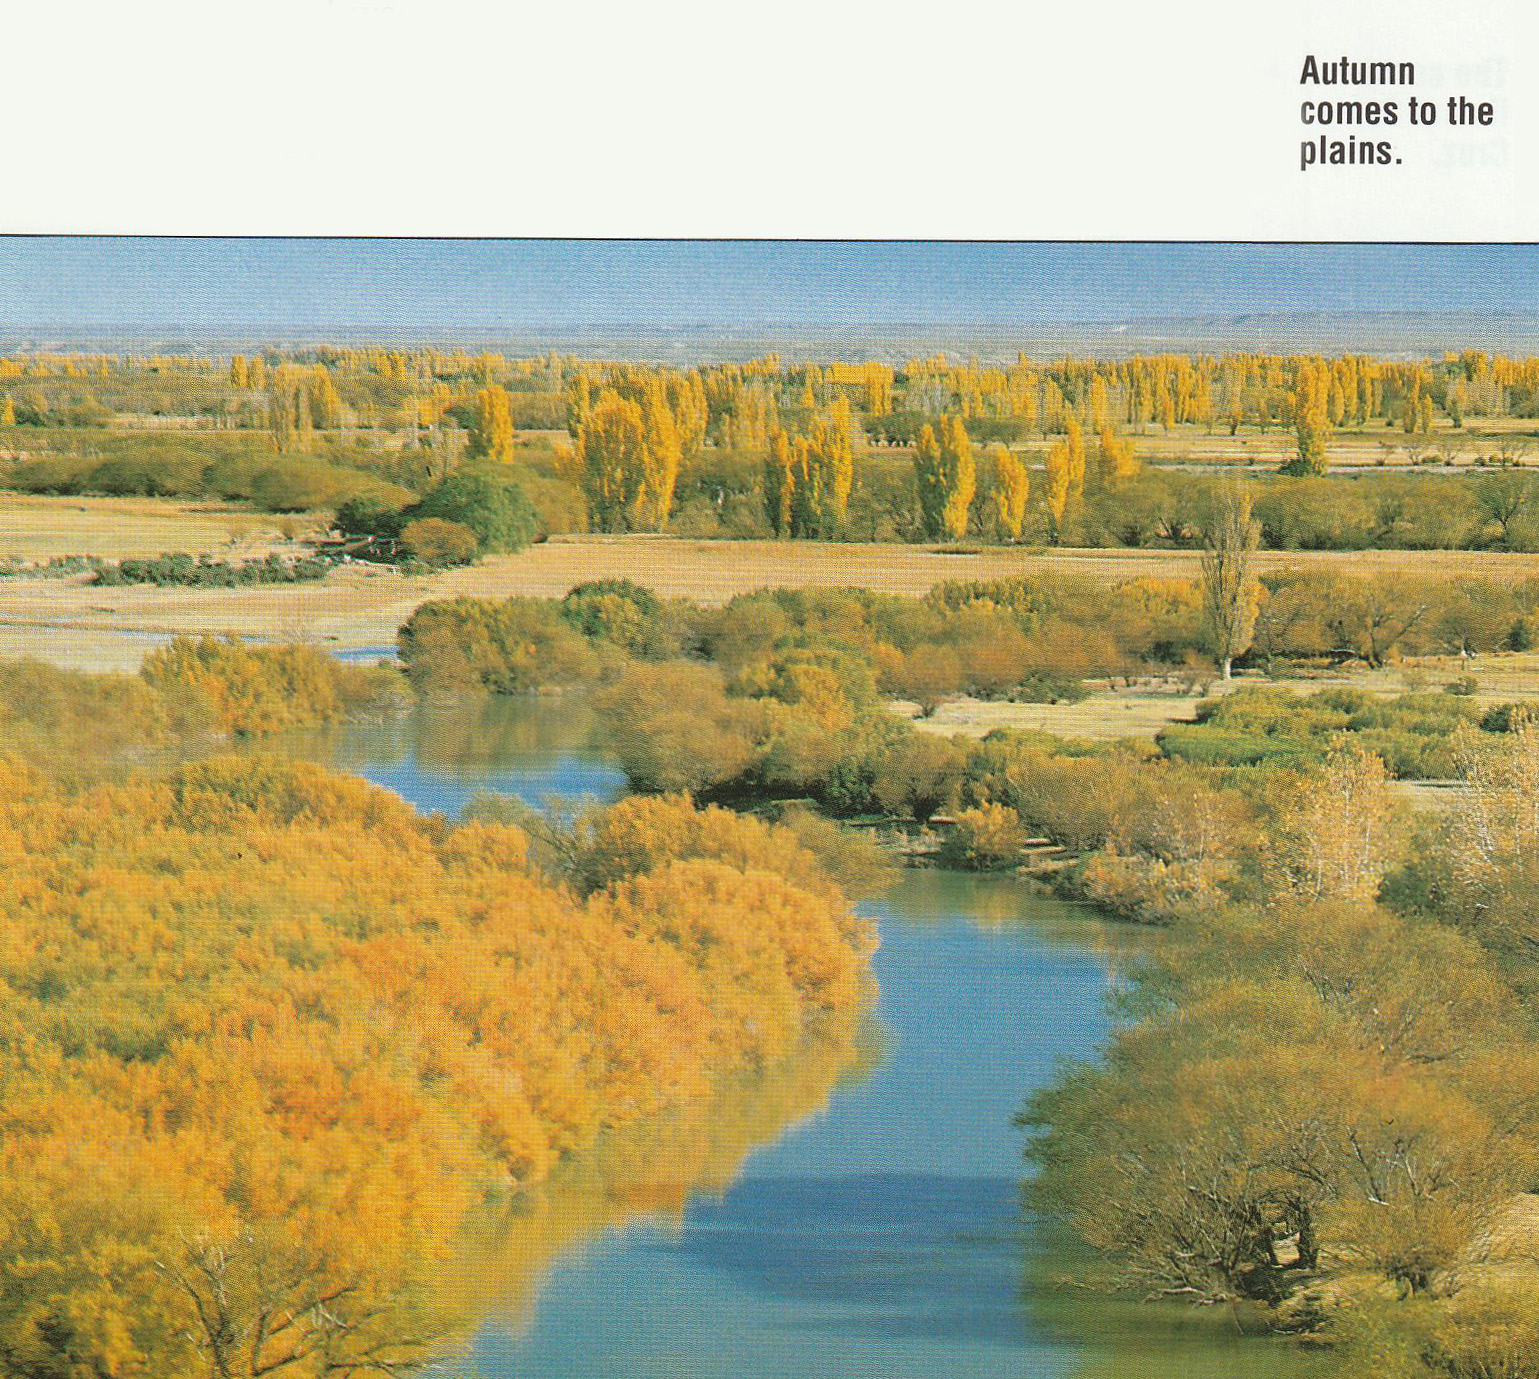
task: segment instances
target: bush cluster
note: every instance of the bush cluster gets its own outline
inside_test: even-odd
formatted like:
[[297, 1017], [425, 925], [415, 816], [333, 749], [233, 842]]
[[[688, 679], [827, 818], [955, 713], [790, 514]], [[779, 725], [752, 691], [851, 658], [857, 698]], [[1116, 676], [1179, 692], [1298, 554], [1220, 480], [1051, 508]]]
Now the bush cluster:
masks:
[[164, 586], [239, 587], [312, 582], [325, 578], [341, 559], [324, 553], [288, 559], [272, 554], [258, 560], [231, 562], [209, 557], [177, 553], [142, 559], [127, 558], [116, 562], [92, 560], [93, 584], [105, 586], [148, 584]]

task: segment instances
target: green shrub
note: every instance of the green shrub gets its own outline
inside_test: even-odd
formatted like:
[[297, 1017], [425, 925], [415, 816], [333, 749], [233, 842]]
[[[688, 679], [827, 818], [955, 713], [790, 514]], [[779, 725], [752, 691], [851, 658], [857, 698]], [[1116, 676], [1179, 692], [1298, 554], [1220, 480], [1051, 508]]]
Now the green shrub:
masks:
[[512, 477], [486, 466], [465, 467], [441, 481], [403, 515], [408, 521], [437, 518], [462, 524], [474, 532], [483, 553], [513, 552], [522, 549], [535, 538], [538, 519], [521, 488]]

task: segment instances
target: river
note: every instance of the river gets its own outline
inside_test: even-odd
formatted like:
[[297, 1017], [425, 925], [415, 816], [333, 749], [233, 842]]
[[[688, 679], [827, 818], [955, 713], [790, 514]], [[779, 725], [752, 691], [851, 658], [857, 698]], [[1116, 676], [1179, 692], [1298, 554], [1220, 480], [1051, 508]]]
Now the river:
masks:
[[[856, 1067], [833, 1063], [808, 1076], [806, 1096], [749, 1089], [734, 1110], [715, 1108], [707, 1128], [723, 1152], [688, 1155], [662, 1140], [651, 1153], [623, 1153], [552, 1184], [526, 1221], [511, 1223], [512, 1252], [526, 1255], [528, 1276], [486, 1305], [471, 1357], [477, 1379], [977, 1379], [1012, 1376], [1076, 1379], [1298, 1379], [1320, 1365], [1279, 1343], [1238, 1336], [1231, 1317], [1107, 1300], [1053, 1282], [1066, 1244], [1020, 1211], [1021, 1137], [1010, 1117], [1062, 1060], [1090, 1056], [1108, 1033], [1107, 988], [1147, 936], [1029, 891], [1015, 879], [909, 870], [889, 893], [865, 907], [882, 933], [874, 965], [879, 992]], [[421, 808], [455, 813], [480, 790], [514, 793], [535, 804], [619, 794], [624, 778], [593, 747], [582, 701], [509, 701], [422, 710], [388, 725], [358, 725], [296, 739], [295, 751], [378, 782]], [[661, 1163], [686, 1179], [676, 1199], [646, 1210]], [[768, 1124], [754, 1121], [752, 1108], [773, 1108]]]

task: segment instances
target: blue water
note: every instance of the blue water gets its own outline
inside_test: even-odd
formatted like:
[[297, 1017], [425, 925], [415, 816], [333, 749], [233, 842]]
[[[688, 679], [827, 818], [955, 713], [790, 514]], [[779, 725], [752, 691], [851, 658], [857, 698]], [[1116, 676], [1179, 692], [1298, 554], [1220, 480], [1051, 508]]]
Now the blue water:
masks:
[[400, 664], [397, 649], [394, 645], [383, 645], [333, 650], [331, 654], [339, 661], [350, 664], [374, 665], [379, 663]]
[[532, 1323], [484, 1329], [475, 1346], [476, 1373], [491, 1379], [654, 1379], [795, 1375], [813, 1379], [1053, 1376], [1071, 1372], [1079, 1348], [1038, 1328], [1021, 1300], [1023, 1256], [1032, 1244], [1019, 1207], [1020, 1144], [1010, 1116], [1061, 1057], [1088, 1054], [1104, 1032], [1105, 966], [1091, 952], [1041, 940], [1031, 925], [985, 932], [966, 917], [975, 892], [1005, 883], [920, 872], [877, 906], [883, 942], [876, 959], [884, 1057], [869, 1077], [837, 1091], [827, 1109], [752, 1156], [724, 1197], [693, 1201], [680, 1222], [644, 1224], [609, 1234], [554, 1269], [542, 1285]]
[[591, 745], [591, 716], [580, 697], [522, 700], [502, 699], [426, 707], [383, 723], [350, 725], [343, 729], [290, 734], [281, 747], [364, 777], [402, 796], [421, 810], [455, 816], [479, 793], [510, 794], [537, 808], [615, 799], [625, 788], [624, 773]]
[[[1010, 1118], [1063, 1060], [1091, 1056], [1110, 1030], [1105, 1000], [1116, 954], [1139, 941], [1075, 908], [1034, 894], [1015, 879], [913, 870], [867, 911], [880, 924], [873, 1056], [861, 1074], [836, 1081], [825, 1105], [747, 1156], [729, 1186], [696, 1191], [679, 1214], [598, 1216], [586, 1239], [528, 1267], [539, 1279], [532, 1307], [496, 1309], [476, 1336], [466, 1372], [480, 1379], [968, 1379], [1105, 1375], [1125, 1379], [1285, 1379], [1306, 1372], [1294, 1354], [1153, 1313], [1032, 1291], [1056, 1243], [1020, 1210], [1021, 1136]], [[512, 793], [538, 806], [556, 797], [614, 797], [624, 780], [594, 747], [580, 701], [506, 703], [420, 712], [401, 724], [350, 729], [311, 740], [304, 752], [363, 775], [426, 809], [454, 812], [481, 789]], [[657, 1176], [656, 1159], [634, 1161], [635, 1173]], [[625, 1184], [606, 1181], [602, 1192], [623, 1200]]]

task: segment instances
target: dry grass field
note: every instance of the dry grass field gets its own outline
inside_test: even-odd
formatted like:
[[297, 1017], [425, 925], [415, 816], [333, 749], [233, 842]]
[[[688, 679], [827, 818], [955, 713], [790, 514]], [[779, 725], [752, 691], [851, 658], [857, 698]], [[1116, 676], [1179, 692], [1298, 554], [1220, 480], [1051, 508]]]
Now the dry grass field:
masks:
[[30, 562], [72, 555], [94, 555], [111, 559], [150, 557], [173, 552], [216, 555], [225, 558], [254, 558], [288, 546], [287, 531], [301, 537], [318, 526], [315, 519], [303, 516], [288, 519], [208, 502], [186, 502], [147, 498], [65, 497], [0, 493], [0, 557]]
[[[312, 641], [344, 650], [390, 645], [398, 626], [426, 599], [459, 596], [560, 596], [579, 581], [627, 576], [665, 596], [686, 596], [711, 605], [753, 589], [778, 586], [853, 585], [916, 597], [946, 579], [987, 579], [1061, 571], [1108, 583], [1138, 576], [1197, 577], [1200, 559], [1196, 552], [1141, 550], [1039, 550], [984, 548], [963, 555], [921, 547], [810, 542], [693, 540], [663, 537], [566, 536], [470, 567], [419, 578], [363, 565], [340, 569], [320, 583], [235, 589], [95, 587], [78, 580], [14, 579], [0, 581], [0, 655], [33, 654], [83, 668], [132, 666], [152, 641], [143, 634], [211, 633]], [[47, 537], [62, 551], [102, 553], [135, 541], [140, 552], [189, 548], [195, 522], [216, 525], [244, 516], [252, 523], [249, 547], [214, 547], [228, 555], [256, 554], [264, 533], [281, 541], [273, 519], [137, 500], [48, 500], [59, 529]], [[1360, 572], [1397, 571], [1519, 579], [1539, 574], [1539, 554], [1373, 551], [1261, 554], [1261, 567], [1315, 566]], [[1146, 711], [1123, 710], [1130, 728]], [[134, 528], [177, 523], [136, 536]], [[183, 540], [165, 540], [162, 531], [175, 531]], [[1507, 678], [1533, 680], [1525, 671]], [[93, 552], [92, 532], [102, 536]]]
[[[1479, 685], [1472, 699], [1479, 704], [1494, 705], [1539, 697], [1539, 652], [1474, 658], [1440, 657], [1413, 658], [1382, 669], [1314, 670], [1273, 677], [1246, 671], [1227, 684], [1211, 676], [1194, 675], [1143, 680], [1129, 685], [1095, 682], [1090, 696], [1076, 703], [1015, 703], [964, 698], [942, 703], [931, 717], [914, 720], [917, 728], [945, 736], [959, 735], [980, 738], [998, 727], [1046, 732], [1057, 736], [1102, 740], [1152, 740], [1171, 723], [1192, 722], [1200, 700], [1248, 686], [1274, 686], [1302, 694], [1334, 688], [1352, 687], [1388, 697], [1418, 690], [1438, 690], [1456, 678], [1473, 676]], [[896, 704], [898, 712], [914, 715], [918, 705]]]
[[[1504, 448], [1527, 464], [1539, 463], [1539, 446], [1534, 443], [1534, 421], [1523, 418], [1481, 418], [1464, 428], [1455, 428], [1441, 417], [1426, 436], [1408, 437], [1400, 427], [1373, 426], [1333, 431], [1328, 442], [1328, 457], [1334, 470], [1360, 471], [1371, 468], [1398, 470], [1423, 467], [1432, 472], [1472, 469], [1478, 460], [1493, 458]], [[1276, 425], [1263, 432], [1250, 425], [1231, 437], [1226, 427], [1175, 426], [1168, 432], [1153, 424], [1142, 433], [1129, 433], [1140, 458], [1154, 467], [1250, 467], [1272, 471], [1295, 456], [1296, 440], [1291, 428]]]
[[[1108, 583], [1144, 576], [1197, 578], [1202, 557], [1198, 551], [979, 547], [957, 555], [931, 547], [823, 542], [694, 540], [668, 537], [559, 536], [513, 557], [491, 560], [437, 578], [456, 593], [488, 595], [518, 593], [557, 598], [578, 581], [603, 577], [625, 576], [666, 596], [685, 596], [713, 604], [754, 588], [846, 585], [917, 597], [945, 579], [991, 579], [1039, 574], [1053, 570]], [[1539, 553], [1432, 551], [1348, 551], [1340, 552], [1261, 552], [1256, 561], [1261, 571], [1300, 567], [1331, 568], [1358, 573], [1413, 572], [1444, 576], [1464, 574], [1517, 579], [1539, 574]]]

